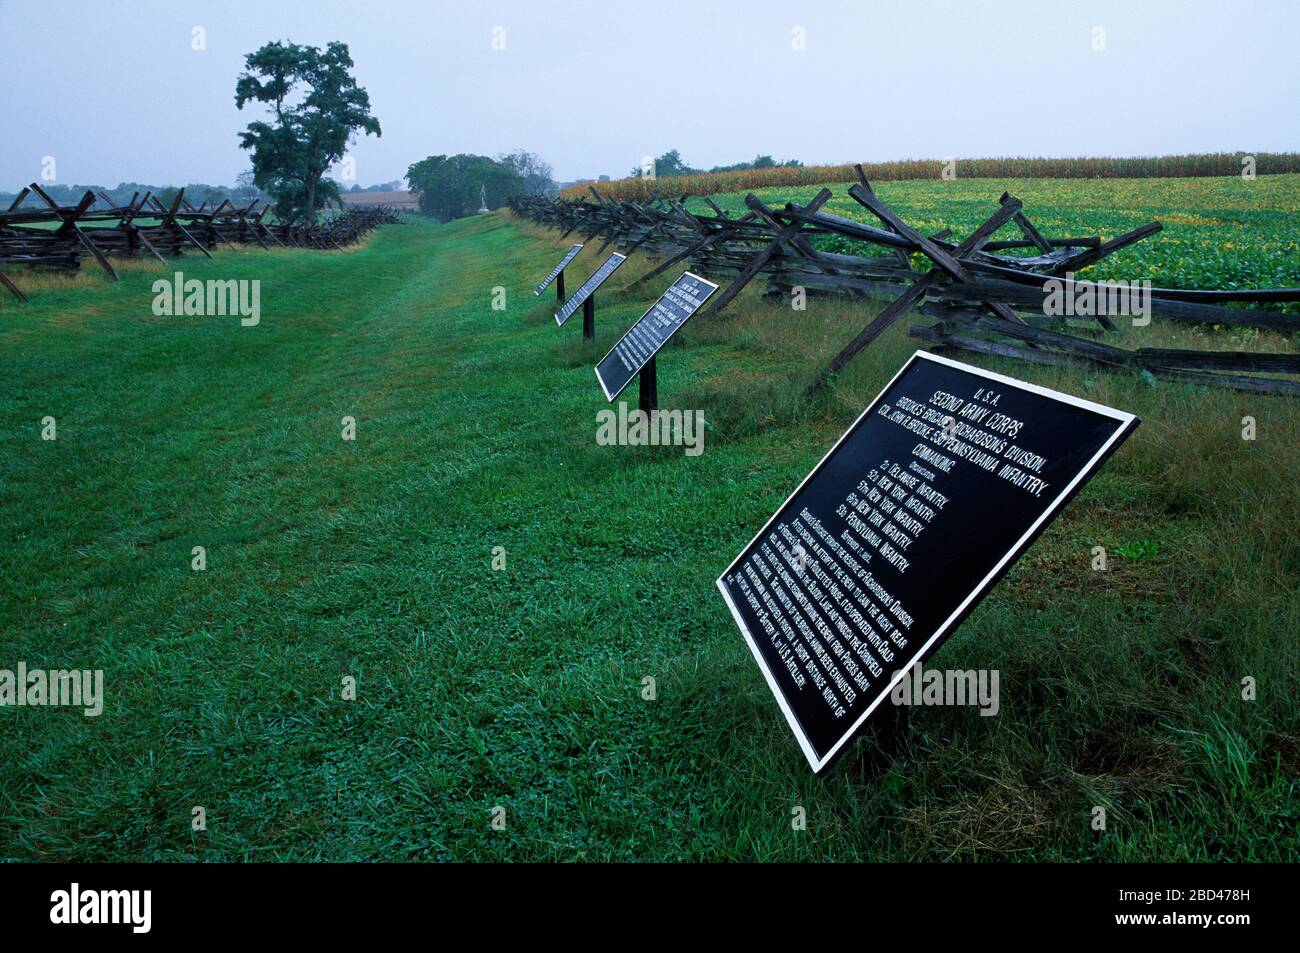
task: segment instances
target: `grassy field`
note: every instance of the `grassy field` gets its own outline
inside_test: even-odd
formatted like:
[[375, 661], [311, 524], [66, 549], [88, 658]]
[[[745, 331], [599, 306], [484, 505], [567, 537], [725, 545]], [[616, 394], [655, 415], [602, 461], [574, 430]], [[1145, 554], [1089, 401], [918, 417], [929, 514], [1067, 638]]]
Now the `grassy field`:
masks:
[[[596, 445], [596, 412], [606, 405], [590, 369], [652, 299], [618, 290], [649, 266], [633, 258], [599, 296], [596, 344], [584, 346], [577, 318], [556, 330], [552, 297], [530, 294], [564, 247], [555, 236], [496, 214], [451, 224], [390, 226], [351, 252], [235, 251], [175, 263], [188, 277], [260, 279], [262, 322], [249, 329], [226, 317], [154, 317], [150, 285], [172, 269], [132, 264], [114, 286], [90, 271], [75, 280], [19, 276], [33, 303], [0, 307], [0, 668], [103, 668], [107, 702], [100, 718], [55, 708], [0, 708], [0, 859], [842, 859], [1256, 860], [1300, 857], [1300, 688], [1296, 668], [1300, 612], [1300, 484], [1294, 479], [1300, 424], [1294, 401], [978, 358], [981, 365], [1140, 414], [1145, 423], [935, 657], [936, 666], [1000, 670], [1001, 713], [990, 719], [969, 708], [916, 709], [894, 754], [864, 741], [824, 778], [812, 777], [712, 581], [915, 347], [902, 323], [854, 362], [829, 394], [810, 403], [799, 396], [813, 371], [872, 316], [865, 306], [813, 298], [804, 314], [747, 293], [719, 319], [687, 326], [659, 361], [660, 404], [706, 413], [705, 452]], [[1283, 229], [1295, 191], [1254, 210], [1235, 208], [1212, 188], [1159, 204], [1163, 181], [1129, 193], [1080, 192], [1055, 202], [1047, 183], [1013, 187], [1045, 231], [1079, 233], [1126, 219], [1190, 217], [1179, 238], [1258, 235], [1261, 221]], [[1289, 340], [1151, 326], [1140, 344], [1290, 350]], [[937, 201], [924, 183], [880, 188], [907, 217]], [[943, 183], [975, 216], [1006, 184]], [[570, 287], [595, 266], [592, 248], [576, 261]], [[1110, 551], [1110, 571], [1090, 569], [1094, 545]], [[191, 570], [192, 547], [206, 546], [207, 570]], [[57, 441], [40, 439], [44, 416], [57, 418]], [[1091, 829], [1093, 807], [1107, 808], [1106, 831]], [[206, 809], [207, 831], [191, 830], [193, 807]], [[657, 679], [657, 700], [641, 699], [645, 675]], [[1257, 681], [1258, 700], [1241, 700], [1245, 676]], [[806, 808], [807, 830], [791, 830], [794, 807]], [[343, 417], [356, 418], [356, 440], [341, 439]], [[1240, 436], [1246, 415], [1257, 419], [1257, 440]], [[357, 700], [341, 697], [344, 677], [356, 678]], [[505, 570], [493, 570], [493, 547], [505, 547]]]

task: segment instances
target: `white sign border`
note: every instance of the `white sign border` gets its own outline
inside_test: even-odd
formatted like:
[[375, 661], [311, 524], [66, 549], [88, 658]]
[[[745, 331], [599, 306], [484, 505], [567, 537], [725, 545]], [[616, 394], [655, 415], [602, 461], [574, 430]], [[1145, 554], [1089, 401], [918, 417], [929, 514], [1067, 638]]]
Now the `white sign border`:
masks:
[[[864, 722], [936, 641], [946, 634], [972, 603], [990, 589], [1001, 571], [1025, 550], [1037, 533], [1058, 511], [1083, 479], [1091, 475], [1116, 442], [1127, 436], [1141, 419], [1135, 415], [921, 350], [917, 350], [828, 451], [715, 581], [814, 773], [819, 774], [857, 733]], [[816, 474], [865, 417], [877, 407], [884, 395], [918, 359], [929, 360], [1093, 412], [1120, 422], [1120, 426], [1051, 502], [1039, 517], [906, 663], [900, 666], [889, 684], [823, 756], [818, 756], [790, 707], [724, 583], [746, 552], [767, 533], [783, 510]]]

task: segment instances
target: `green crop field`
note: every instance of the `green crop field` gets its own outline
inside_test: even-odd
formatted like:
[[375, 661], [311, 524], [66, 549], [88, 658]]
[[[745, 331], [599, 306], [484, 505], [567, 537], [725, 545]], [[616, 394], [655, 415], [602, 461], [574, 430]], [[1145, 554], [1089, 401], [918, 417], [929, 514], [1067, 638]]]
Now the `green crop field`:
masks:
[[[106, 701], [98, 718], [65, 708], [0, 708], [0, 859], [786, 859], [1293, 860], [1300, 856], [1300, 484], [1295, 477], [1300, 421], [1294, 401], [1108, 373], [967, 357], [961, 359], [1139, 414], [1144, 423], [937, 654], [935, 665], [1000, 670], [999, 716], [959, 707], [915, 709], [895, 752], [864, 738], [823, 778], [812, 776], [713, 581], [917, 345], [900, 321], [816, 399], [801, 396], [811, 375], [873, 315], [868, 305], [814, 298], [803, 313], [749, 290], [719, 318], [689, 323], [659, 358], [660, 405], [705, 412], [705, 451], [597, 445], [596, 413], [606, 405], [591, 368], [662, 288], [620, 291], [651, 266], [634, 256], [599, 295], [596, 343], [584, 345], [577, 319], [557, 330], [552, 295], [530, 294], [568, 242], [500, 213], [453, 222], [385, 227], [351, 252], [221, 250], [215, 258], [122, 266], [122, 280], [14, 277], [33, 300], [0, 305], [0, 667], [103, 669]], [[965, 232], [1010, 188], [1047, 235], [1114, 234], [1158, 217], [1168, 230], [1113, 260], [1116, 276], [1195, 286], [1299, 285], [1296, 175], [1255, 180], [881, 183], [880, 194], [912, 223]], [[261, 280], [261, 321], [153, 315], [151, 283], [176, 269], [187, 277]], [[1122, 344], [1294, 351], [1289, 337], [1162, 325], [1123, 330]], [[570, 288], [596, 265], [592, 247], [572, 266]], [[815, 185], [766, 195], [769, 202], [811, 198]], [[1110, 552], [1108, 572], [1091, 569], [1093, 546]], [[193, 547], [206, 547], [206, 570], [191, 569]], [[193, 808], [206, 811], [207, 831], [191, 830]], [[44, 417], [56, 419], [57, 440], [41, 439]], [[355, 440], [342, 440], [343, 417], [356, 418]], [[807, 830], [792, 830], [794, 808], [806, 809]], [[1092, 829], [1094, 807], [1106, 808], [1106, 830]]]
[[[1097, 235], [1105, 240], [1158, 219], [1165, 229], [1089, 269], [1085, 276], [1097, 280], [1149, 278], [1154, 286], [1214, 289], [1300, 286], [1300, 173], [1244, 179], [1237, 177], [1149, 179], [963, 179], [873, 183], [874, 190], [910, 224], [926, 234], [950, 227], [958, 237], [968, 234], [996, 210], [999, 196], [1007, 190], [1024, 202], [1024, 211], [1042, 233], [1050, 238]], [[806, 205], [822, 185], [758, 189], [755, 194], [778, 209], [788, 201]], [[828, 185], [835, 194], [824, 210], [880, 225], [870, 213], [847, 194], [847, 185]], [[715, 201], [731, 214], [745, 213], [744, 193], [715, 196]], [[829, 249], [864, 255], [863, 244], [832, 238], [818, 239]], [[709, 214], [705, 202], [693, 198], [690, 210]], [[1021, 238], [1013, 226], [997, 237]]]

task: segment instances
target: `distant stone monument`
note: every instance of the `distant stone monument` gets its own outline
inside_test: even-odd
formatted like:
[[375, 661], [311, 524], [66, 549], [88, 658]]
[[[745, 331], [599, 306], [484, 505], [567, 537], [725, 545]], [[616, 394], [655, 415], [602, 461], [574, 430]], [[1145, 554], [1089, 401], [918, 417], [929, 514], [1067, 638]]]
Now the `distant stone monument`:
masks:
[[477, 211], [477, 214], [486, 214], [490, 213], [490, 209], [486, 206], [486, 198], [485, 185], [481, 185], [481, 202], [480, 207]]

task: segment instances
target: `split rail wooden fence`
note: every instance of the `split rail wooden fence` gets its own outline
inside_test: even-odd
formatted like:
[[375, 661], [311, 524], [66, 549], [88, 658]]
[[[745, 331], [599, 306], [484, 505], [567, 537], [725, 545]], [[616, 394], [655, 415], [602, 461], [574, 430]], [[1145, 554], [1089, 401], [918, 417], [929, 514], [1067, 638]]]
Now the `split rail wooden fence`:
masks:
[[[594, 201], [523, 196], [510, 203], [514, 213], [587, 242], [603, 237], [598, 255], [613, 245], [627, 255], [638, 249], [660, 262], [631, 286], [643, 283], [683, 262], [710, 279], [729, 282], [701, 314], [720, 313], [756, 276], [765, 276], [768, 295], [786, 295], [800, 287], [810, 294], [830, 293], [890, 301], [823, 367], [813, 386], [822, 385], [889, 327], [914, 310], [935, 323], [911, 325], [908, 333], [939, 348], [993, 354], [1046, 364], [1078, 363], [1144, 371], [1154, 376], [1255, 392], [1300, 395], [1300, 381], [1278, 375], [1300, 375], [1300, 354], [1119, 347], [1102, 340], [1117, 329], [1114, 314], [1096, 313], [1092, 332], [1074, 327], [1047, 307], [1051, 295], [1117, 298], [1118, 283], [1092, 282], [1078, 276], [1102, 260], [1162, 230], [1156, 221], [1108, 239], [1097, 236], [1047, 237], [1034, 225], [1019, 199], [1005, 193], [981, 225], [960, 241], [946, 230], [927, 236], [908, 224], [876, 194], [858, 166], [859, 181], [847, 191], [863, 212], [862, 220], [823, 211], [833, 192], [823, 188], [809, 203], [772, 208], [752, 193], [745, 197], [746, 214], [731, 216], [705, 196], [709, 215], [687, 211], [686, 197], [656, 197], [648, 202], [606, 200], [593, 189]], [[1300, 301], [1300, 288], [1229, 290], [1149, 288], [1144, 318], [1211, 325], [1229, 325], [1292, 332], [1300, 330], [1300, 315], [1283, 306]], [[835, 236], [863, 246], [862, 255], [818, 249], [820, 236]], [[1012, 228], [1016, 237], [994, 238], [998, 232]]]
[[[7, 210], [0, 211], [0, 265], [76, 272], [88, 256], [115, 281], [119, 275], [109, 259], [149, 256], [161, 262], [191, 251], [210, 257], [213, 247], [240, 244], [337, 250], [352, 244], [378, 225], [401, 222], [396, 210], [388, 207], [353, 207], [317, 223], [267, 220], [271, 205], [254, 202], [242, 208], [227, 200], [209, 209], [207, 201], [197, 209], [185, 202], [183, 189], [167, 205], [150, 193], [135, 193], [129, 203], [118, 206], [106, 195], [87, 192], [76, 206], [60, 206], [35, 182], [21, 192]], [[0, 284], [21, 301], [28, 300], [16, 283], [0, 269]]]

